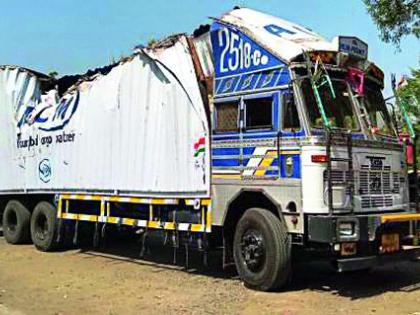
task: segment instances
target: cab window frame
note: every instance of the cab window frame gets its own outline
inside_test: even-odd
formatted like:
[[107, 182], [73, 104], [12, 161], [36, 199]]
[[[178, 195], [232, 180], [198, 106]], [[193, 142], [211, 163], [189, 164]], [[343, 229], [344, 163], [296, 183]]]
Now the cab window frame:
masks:
[[[281, 92], [280, 98], [281, 98], [280, 102], [281, 106], [280, 111], [280, 126], [279, 130], [284, 134], [294, 134], [301, 133], [303, 130], [304, 126], [304, 122], [299, 112], [298, 103], [297, 105], [296, 97], [293, 91], [288, 91], [286, 90]], [[295, 106], [298, 122], [299, 120], [299, 128], [295, 130], [290, 130], [290, 128], [286, 128], [284, 127], [285, 117], [285, 109], [286, 97], [287, 95], [291, 95], [293, 97], [293, 101]]]
[[[278, 117], [278, 107], [279, 109], [278, 100], [278, 92], [274, 93], [260, 93], [249, 95], [245, 95], [241, 98], [243, 105], [243, 114], [242, 116], [243, 132], [246, 133], [271, 132], [275, 130], [279, 127], [276, 117], [276, 105], [277, 107], [277, 119]], [[260, 99], [271, 99], [271, 122], [269, 126], [253, 127], [250, 128], [247, 124], [248, 113], [247, 108], [250, 105], [247, 105], [247, 101], [253, 101]]]

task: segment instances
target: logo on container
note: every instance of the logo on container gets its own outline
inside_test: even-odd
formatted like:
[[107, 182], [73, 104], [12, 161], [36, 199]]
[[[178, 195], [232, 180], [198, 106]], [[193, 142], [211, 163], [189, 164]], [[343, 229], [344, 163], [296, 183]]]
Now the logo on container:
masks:
[[33, 107], [27, 107], [22, 114], [17, 113], [20, 118], [18, 120], [17, 127], [21, 129], [25, 124], [37, 126], [39, 130], [46, 131], [55, 131], [63, 129], [68, 124], [78, 108], [80, 97], [78, 90], [76, 93], [67, 96], [61, 99], [58, 103], [54, 103], [54, 101], [48, 101], [42, 102]]
[[51, 165], [49, 159], [43, 159], [39, 164], [39, 177], [42, 182], [47, 183], [50, 181], [52, 174]]

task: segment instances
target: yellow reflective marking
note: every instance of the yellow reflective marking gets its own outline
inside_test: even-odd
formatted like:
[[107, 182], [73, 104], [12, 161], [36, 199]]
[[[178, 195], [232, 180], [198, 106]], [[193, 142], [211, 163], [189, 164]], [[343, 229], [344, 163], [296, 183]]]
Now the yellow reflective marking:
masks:
[[87, 200], [100, 201], [103, 197], [96, 195], [92, 195], [74, 194], [76, 195], [70, 194], [64, 194], [60, 196], [61, 199], [66, 200]]
[[241, 179], [241, 175], [235, 174], [214, 174], [213, 173], [212, 178], [217, 179]]
[[110, 216], [110, 203], [106, 203], [106, 216]]
[[78, 220], [85, 221], [96, 222], [98, 217], [99, 216], [93, 215], [87, 215], [79, 214], [78, 216]]
[[206, 223], [206, 228], [209, 233], [211, 231], [212, 221], [212, 213], [210, 209], [209, 208], [207, 212]]
[[205, 229], [204, 225], [200, 224], [191, 224], [191, 231], [194, 232], [200, 232], [205, 230]]
[[[200, 205], [204, 206], [208, 206], [210, 204], [211, 200], [212, 199], [199, 199], [200, 201]], [[194, 206], [197, 199], [186, 199], [185, 201], [186, 205], [190, 206]]]
[[116, 224], [119, 222], [120, 218], [116, 217], [107, 217], [106, 219], [107, 223]]
[[61, 218], [62, 210], [62, 198], [60, 197], [58, 201], [57, 212], [57, 217], [60, 218]]
[[173, 222], [168, 222], [166, 223], [165, 224], [164, 229], [169, 230], [175, 230], [175, 223]]
[[201, 205], [205, 206], [209, 206], [211, 203], [211, 199], [202, 199], [201, 201]]
[[381, 216], [381, 223], [390, 222], [397, 222], [412, 221], [416, 221], [420, 220], [420, 213], [405, 213], [403, 214], [395, 214], [385, 215]]
[[153, 206], [151, 205], [149, 205], [149, 221], [153, 221]]
[[279, 152], [283, 155], [299, 155], [302, 153], [299, 151], [281, 151]]
[[166, 202], [166, 200], [164, 199], [152, 199], [151, 202], [151, 204], [165, 204]]
[[124, 220], [122, 221], [124, 225], [135, 225], [136, 221], [137, 220], [133, 219], [125, 218], [126, 219], [122, 219]]
[[61, 216], [61, 218], [65, 219], [69, 219], [76, 220], [78, 219], [78, 214], [67, 213], [63, 213]]
[[149, 221], [148, 223], [148, 227], [151, 228], [160, 228], [161, 224], [159, 221]]
[[103, 199], [101, 202], [100, 210], [100, 214], [101, 216], [105, 216], [105, 207], [106, 203]]
[[81, 194], [64, 194], [59, 197], [64, 200], [84, 200], [101, 201], [103, 200], [111, 202], [116, 202], [137, 203], [154, 204], [158, 205], [169, 204], [174, 205], [179, 204], [179, 199], [149, 198], [130, 197], [110, 196], [89, 195]]

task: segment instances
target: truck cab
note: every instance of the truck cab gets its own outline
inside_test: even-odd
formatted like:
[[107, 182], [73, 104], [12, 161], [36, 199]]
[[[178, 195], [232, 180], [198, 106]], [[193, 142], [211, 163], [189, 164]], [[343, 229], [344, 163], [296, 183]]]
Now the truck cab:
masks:
[[[384, 74], [374, 63], [368, 61], [368, 45], [356, 37], [339, 36], [330, 43], [306, 28], [248, 9], [238, 9], [230, 12], [212, 24], [210, 32], [214, 60], [214, 91], [211, 109], [212, 141], [212, 196], [214, 225], [223, 227], [226, 258], [230, 254], [246, 283], [258, 283], [255, 277], [264, 270], [264, 248], [277, 237], [246, 231], [259, 229], [248, 222], [241, 226], [248, 212], [260, 208], [272, 213], [287, 232], [290, 249], [283, 249], [287, 258], [292, 251], [309, 251], [330, 260], [339, 271], [367, 269], [383, 262], [416, 256], [418, 251], [403, 247], [418, 238], [412, 225], [420, 216], [411, 210], [408, 198], [407, 167], [404, 146], [400, 143], [382, 94]], [[283, 261], [282, 270], [288, 270]]]

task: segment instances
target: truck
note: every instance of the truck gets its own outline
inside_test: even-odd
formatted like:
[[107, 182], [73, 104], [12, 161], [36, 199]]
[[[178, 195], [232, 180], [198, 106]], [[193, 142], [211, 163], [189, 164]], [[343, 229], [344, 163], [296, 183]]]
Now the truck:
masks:
[[93, 232], [92, 242], [97, 247], [113, 226], [137, 233], [141, 239], [141, 255], [146, 250], [151, 237], [157, 233], [163, 235], [165, 244], [173, 247], [174, 259], [180, 250], [188, 256], [189, 249], [200, 251], [206, 264], [208, 251], [219, 250], [223, 251], [223, 267], [234, 266], [247, 287], [264, 291], [282, 288], [289, 283], [295, 258], [328, 260], [340, 272], [369, 269], [381, 264], [415, 258], [419, 255], [417, 224], [420, 214], [409, 205], [405, 144], [400, 142], [383, 97], [384, 73], [368, 57], [368, 45], [356, 36], [338, 36], [330, 42], [307, 28], [252, 9], [237, 7], [207, 24], [199, 26], [191, 35], [177, 34], [136, 47], [132, 55], [108, 66], [91, 70], [84, 74], [56, 78], [19, 66], [0, 66], [0, 208], [4, 237], [11, 244], [30, 242], [40, 251], [52, 251], [70, 242], [79, 243], [81, 227], [89, 226]]

